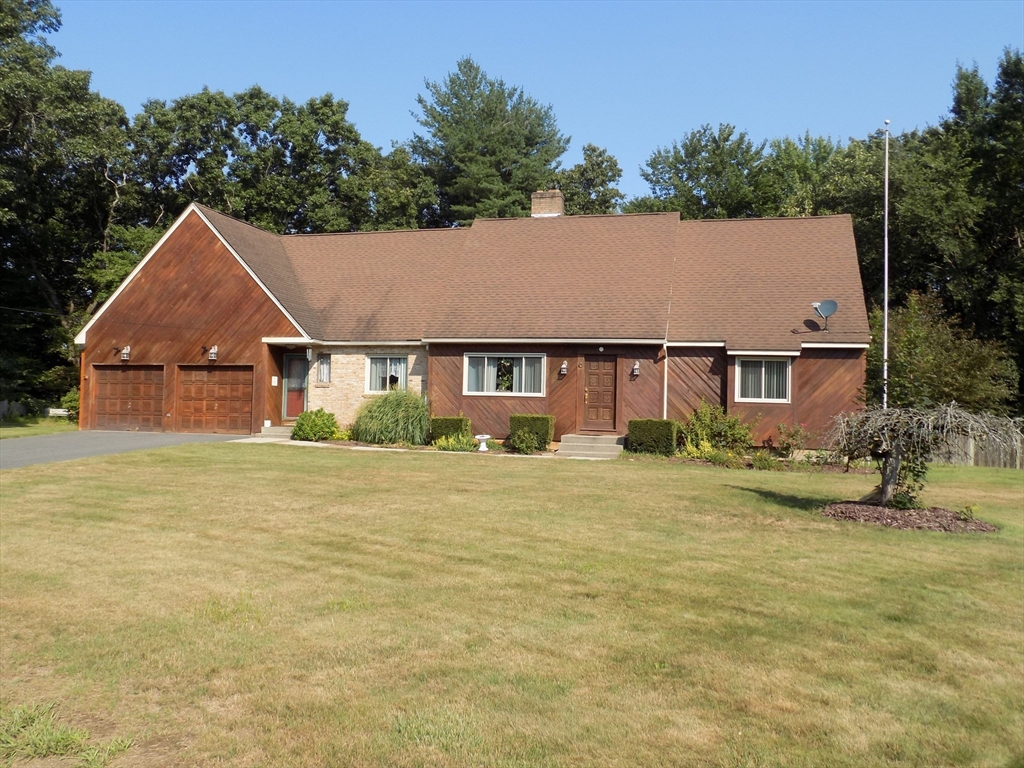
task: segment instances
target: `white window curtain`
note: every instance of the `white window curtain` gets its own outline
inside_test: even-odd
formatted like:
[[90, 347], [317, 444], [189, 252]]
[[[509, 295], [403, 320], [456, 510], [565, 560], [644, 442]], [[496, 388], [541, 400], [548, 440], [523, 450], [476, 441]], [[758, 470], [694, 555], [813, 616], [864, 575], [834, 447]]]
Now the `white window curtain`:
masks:
[[739, 382], [739, 398], [746, 400], [769, 401], [789, 401], [789, 360], [763, 360], [743, 359], [737, 361]]
[[542, 390], [542, 382], [543, 358], [535, 357], [527, 357], [523, 359], [523, 367], [521, 389], [517, 391], [532, 394], [541, 394]]
[[394, 389], [407, 389], [407, 358], [370, 357], [369, 390], [373, 392], [384, 392]]
[[787, 372], [788, 366], [786, 361], [780, 361], [766, 360], [764, 363], [764, 399], [787, 400]]
[[467, 391], [472, 392], [485, 392], [485, 380], [486, 358], [482, 357], [468, 357]]
[[762, 383], [763, 361], [747, 360], [740, 361], [741, 389], [740, 395], [742, 398], [759, 399], [763, 397]]

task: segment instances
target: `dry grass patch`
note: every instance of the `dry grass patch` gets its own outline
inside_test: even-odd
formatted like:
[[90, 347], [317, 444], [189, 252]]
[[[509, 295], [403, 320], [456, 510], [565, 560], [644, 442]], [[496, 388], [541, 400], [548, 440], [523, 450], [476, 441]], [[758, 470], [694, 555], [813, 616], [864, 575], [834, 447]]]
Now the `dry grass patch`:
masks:
[[1002, 530], [984, 537], [886, 530], [828, 520], [818, 510], [829, 501], [863, 495], [875, 481], [869, 476], [751, 473], [657, 463], [520, 461], [488, 457], [297, 450], [289, 446], [203, 444], [3, 472], [0, 526], [0, 701], [6, 707], [56, 702], [70, 728], [98, 717], [135, 745], [108, 765], [708, 765], [1004, 765], [1021, 749], [1024, 661], [1021, 550], [1024, 528], [1019, 471], [934, 469], [925, 501], [955, 507], [970, 503]]

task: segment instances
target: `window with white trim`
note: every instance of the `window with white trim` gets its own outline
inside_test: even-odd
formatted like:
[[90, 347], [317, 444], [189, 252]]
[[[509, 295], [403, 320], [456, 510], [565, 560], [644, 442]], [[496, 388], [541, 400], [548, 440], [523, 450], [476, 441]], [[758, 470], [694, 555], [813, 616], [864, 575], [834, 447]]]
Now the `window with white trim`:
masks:
[[381, 393], [393, 390], [407, 390], [407, 379], [408, 357], [367, 356], [367, 375], [366, 392], [371, 393]]
[[790, 358], [736, 358], [736, 402], [771, 402], [786, 403], [790, 402]]
[[330, 383], [331, 361], [331, 356], [328, 354], [318, 354], [317, 361], [317, 383], [324, 384]]
[[464, 358], [464, 394], [543, 396], [545, 384], [545, 354], [512, 355], [504, 354], [466, 354]]

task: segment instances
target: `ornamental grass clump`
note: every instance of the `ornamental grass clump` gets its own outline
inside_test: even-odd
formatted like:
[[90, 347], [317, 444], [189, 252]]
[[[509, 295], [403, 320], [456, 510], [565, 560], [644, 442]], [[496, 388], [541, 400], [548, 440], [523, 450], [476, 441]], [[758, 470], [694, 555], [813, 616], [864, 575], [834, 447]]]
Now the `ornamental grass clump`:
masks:
[[430, 422], [428, 407], [423, 398], [411, 392], [399, 390], [395, 390], [374, 398], [365, 403], [360, 410], [352, 427], [353, 439], [362, 442], [377, 444], [396, 444], [425, 445], [429, 433]]

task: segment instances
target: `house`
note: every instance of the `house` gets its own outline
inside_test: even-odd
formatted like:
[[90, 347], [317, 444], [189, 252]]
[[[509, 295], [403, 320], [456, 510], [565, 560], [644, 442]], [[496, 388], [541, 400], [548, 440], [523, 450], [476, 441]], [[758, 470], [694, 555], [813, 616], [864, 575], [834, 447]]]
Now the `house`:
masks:
[[[803, 423], [811, 432], [824, 430], [833, 415], [859, 407], [869, 333], [850, 217], [683, 221], [674, 213], [563, 217], [560, 191], [536, 193], [532, 218], [479, 220], [462, 229], [277, 236], [197, 204], [191, 205], [76, 337], [82, 348], [81, 428], [252, 433], [291, 422], [304, 410], [324, 407], [346, 425], [366, 399], [397, 385], [427, 395], [433, 415], [469, 415], [476, 431], [504, 437], [510, 413], [546, 413], [556, 416], [556, 438], [569, 433], [625, 434], [630, 418], [684, 418], [704, 399], [756, 423], [755, 437], [766, 440], [778, 423]], [[832, 299], [839, 307], [826, 323], [816, 315], [811, 303]]]

